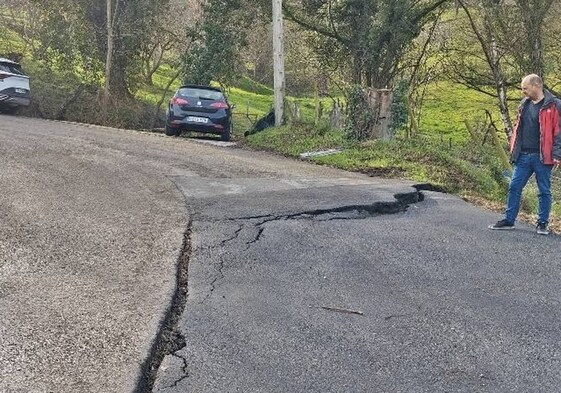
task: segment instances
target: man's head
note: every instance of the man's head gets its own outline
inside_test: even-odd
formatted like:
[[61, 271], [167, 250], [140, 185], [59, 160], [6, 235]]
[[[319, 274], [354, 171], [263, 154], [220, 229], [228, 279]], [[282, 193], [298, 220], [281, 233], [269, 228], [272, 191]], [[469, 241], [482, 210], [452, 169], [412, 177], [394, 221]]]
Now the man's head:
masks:
[[534, 74], [530, 74], [523, 78], [521, 85], [522, 92], [527, 98], [534, 101], [543, 98], [543, 81], [540, 76]]

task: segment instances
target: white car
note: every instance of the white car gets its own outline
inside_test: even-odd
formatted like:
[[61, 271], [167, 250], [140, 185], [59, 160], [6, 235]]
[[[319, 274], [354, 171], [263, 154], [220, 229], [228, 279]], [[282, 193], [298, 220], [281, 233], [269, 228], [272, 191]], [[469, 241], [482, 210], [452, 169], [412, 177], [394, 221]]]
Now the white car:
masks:
[[0, 112], [15, 113], [21, 107], [26, 107], [30, 105], [31, 98], [29, 78], [23, 71], [21, 65], [13, 61], [0, 57]]

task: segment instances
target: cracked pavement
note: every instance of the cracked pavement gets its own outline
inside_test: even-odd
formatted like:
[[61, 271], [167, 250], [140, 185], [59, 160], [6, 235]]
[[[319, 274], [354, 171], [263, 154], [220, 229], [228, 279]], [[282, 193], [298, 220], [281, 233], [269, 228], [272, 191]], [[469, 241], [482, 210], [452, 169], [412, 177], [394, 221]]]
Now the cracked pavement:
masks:
[[[170, 138], [160, 135], [100, 127], [0, 115], [0, 181], [3, 187], [0, 205], [0, 392], [102, 392], [106, 393], [145, 392], [152, 383], [150, 371], [159, 364], [158, 358], [167, 350], [181, 347], [182, 339], [177, 334], [176, 320], [184, 306], [184, 286], [177, 287], [187, 276], [187, 258], [192, 242], [203, 250], [205, 246], [189, 226], [195, 202], [221, 195], [235, 198], [240, 195], [301, 190], [342, 186], [369, 185], [368, 193], [390, 199], [396, 189], [408, 189], [408, 183], [375, 179], [256, 152], [204, 145], [185, 138]], [[276, 214], [289, 214], [298, 201], [274, 201], [276, 207], [247, 205], [231, 218]], [[228, 256], [219, 255], [199, 300], [220, 289], [224, 280], [219, 271], [228, 272]], [[232, 236], [232, 245], [238, 225], [233, 221], [217, 226], [218, 244]], [[189, 364], [171, 356], [178, 364], [177, 386], [190, 379]], [[315, 208], [330, 208], [340, 204], [328, 197], [318, 199]], [[240, 229], [239, 235], [251, 241], [259, 233]], [[217, 246], [211, 243], [205, 252], [215, 257]], [[212, 220], [222, 220], [221, 211], [214, 211]]]
[[511, 233], [489, 232], [485, 227], [499, 218], [449, 195], [427, 192], [420, 203], [411, 182], [377, 179], [256, 152], [202, 145], [189, 140], [114, 129], [0, 116], [0, 180], [4, 188], [0, 198], [0, 392], [147, 392], [147, 369], [160, 365], [152, 391], [161, 393], [198, 392], [556, 392], [561, 384], [561, 325], [560, 237], [539, 237], [526, 225]]
[[[153, 392], [183, 391], [253, 391], [250, 385], [243, 385], [233, 390], [233, 381], [239, 379], [242, 369], [233, 375], [217, 375], [211, 372], [222, 359], [207, 359], [208, 353], [200, 354], [205, 361], [210, 360], [201, 371], [199, 359], [193, 358], [192, 347], [212, 345], [208, 340], [207, 329], [212, 329], [218, 335], [225, 334], [234, 351], [246, 351], [229, 332], [222, 329], [230, 323], [230, 310], [215, 310], [216, 300], [227, 303], [237, 296], [244, 296], [244, 300], [235, 307], [246, 314], [245, 319], [236, 321], [241, 333], [244, 324], [255, 325], [251, 310], [255, 304], [257, 310], [264, 305], [259, 303], [275, 293], [262, 293], [254, 305], [250, 288], [231, 288], [232, 269], [242, 276], [246, 274], [237, 269], [248, 269], [250, 277], [254, 270], [259, 268], [259, 261], [269, 259], [269, 250], [263, 251], [263, 245], [270, 241], [270, 232], [288, 225], [308, 225], [311, 221], [323, 225], [330, 225], [332, 221], [359, 222], [386, 214], [395, 214], [407, 210], [404, 201], [418, 201], [421, 194], [407, 183], [394, 185], [393, 188], [378, 189], [372, 185], [357, 184], [353, 185], [324, 184], [304, 189], [299, 187], [280, 191], [262, 189], [257, 193], [238, 192], [218, 195], [214, 192], [203, 193], [204, 184], [193, 185], [188, 177], [176, 182], [184, 192], [199, 195], [197, 198], [188, 198], [193, 217], [193, 251], [190, 264], [189, 294], [183, 319], [179, 325], [186, 341], [186, 347], [164, 358]], [[300, 248], [289, 249], [292, 245], [289, 241], [274, 252], [279, 255], [286, 254], [287, 262], [279, 266], [281, 271], [268, 273], [265, 279], [277, 282], [277, 278], [289, 274], [292, 262], [299, 259]], [[272, 314], [286, 301], [275, 298], [269, 300]], [[199, 385], [201, 377], [210, 381], [222, 380], [225, 384], [211, 385]], [[249, 361], [248, 365], [267, 358], [260, 356]], [[242, 368], [248, 359], [241, 359], [237, 361]], [[283, 239], [284, 228], [277, 237]], [[193, 318], [197, 327], [189, 325]], [[283, 323], [272, 330], [284, 328]], [[256, 280], [261, 281], [264, 277], [260, 275]], [[324, 278], [319, 282], [324, 288]], [[287, 333], [285, 338], [290, 338], [291, 334]], [[309, 247], [317, 246], [310, 242]], [[247, 258], [254, 262], [248, 264]], [[259, 214], [266, 211], [270, 214]]]
[[199, 196], [190, 200], [193, 217], [193, 252], [190, 263], [189, 296], [179, 327], [185, 339], [185, 347], [163, 360], [153, 391], [157, 393], [201, 392], [429, 392], [555, 392], [561, 382], [561, 345], [557, 339], [561, 331], [560, 239], [556, 236], [540, 237], [529, 226], [519, 225], [519, 230], [508, 234], [486, 231], [486, 223], [496, 221], [497, 214], [486, 212], [452, 196], [423, 190], [424, 200], [403, 208], [385, 209], [386, 215], [369, 209], [375, 200], [389, 202], [388, 194], [375, 194], [371, 185], [340, 185], [229, 194], [206, 193], [184, 179], [181, 188]]

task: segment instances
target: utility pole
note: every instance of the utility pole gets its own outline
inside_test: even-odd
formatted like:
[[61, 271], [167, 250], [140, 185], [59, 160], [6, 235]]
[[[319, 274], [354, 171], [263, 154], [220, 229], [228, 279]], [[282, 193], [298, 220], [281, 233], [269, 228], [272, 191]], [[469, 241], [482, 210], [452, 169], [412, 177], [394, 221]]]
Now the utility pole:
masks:
[[282, 0], [273, 0], [273, 41], [274, 63], [274, 89], [275, 121], [275, 125], [279, 126], [283, 124], [284, 114], [285, 78], [284, 65], [284, 33], [282, 7]]

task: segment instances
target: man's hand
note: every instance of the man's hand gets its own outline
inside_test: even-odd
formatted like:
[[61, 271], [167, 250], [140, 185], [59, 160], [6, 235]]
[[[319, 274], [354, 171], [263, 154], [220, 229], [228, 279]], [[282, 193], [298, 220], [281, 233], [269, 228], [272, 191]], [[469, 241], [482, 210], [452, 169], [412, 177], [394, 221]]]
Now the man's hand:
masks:
[[561, 165], [561, 160], [555, 159], [553, 159], [554, 164], [554, 168], [559, 168]]

